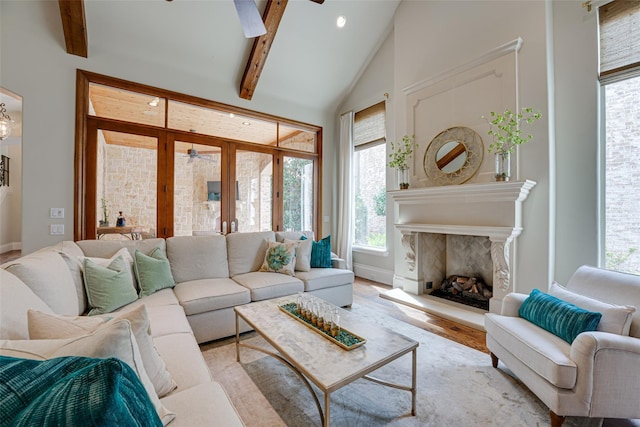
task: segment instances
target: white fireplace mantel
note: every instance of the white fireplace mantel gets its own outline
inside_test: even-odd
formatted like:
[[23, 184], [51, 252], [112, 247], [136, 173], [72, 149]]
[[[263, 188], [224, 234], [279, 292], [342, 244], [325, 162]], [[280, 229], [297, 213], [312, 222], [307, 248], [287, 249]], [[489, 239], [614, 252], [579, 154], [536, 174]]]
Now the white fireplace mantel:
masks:
[[387, 193], [398, 206], [395, 227], [402, 233], [401, 243], [405, 256], [396, 257], [394, 285], [402, 287], [408, 292], [418, 294], [425, 292], [425, 282], [424, 271], [429, 270], [430, 256], [438, 258], [442, 255], [429, 254], [430, 248], [420, 243], [419, 234], [481, 236], [488, 237], [491, 242], [491, 256], [493, 263], [493, 274], [494, 296], [491, 301], [491, 310], [499, 310], [502, 298], [506, 293], [514, 291], [515, 264], [514, 257], [515, 253], [513, 242], [523, 232], [522, 219], [522, 204], [527, 198], [532, 188], [537, 184], [533, 181], [524, 181], [480, 183], [391, 191]]

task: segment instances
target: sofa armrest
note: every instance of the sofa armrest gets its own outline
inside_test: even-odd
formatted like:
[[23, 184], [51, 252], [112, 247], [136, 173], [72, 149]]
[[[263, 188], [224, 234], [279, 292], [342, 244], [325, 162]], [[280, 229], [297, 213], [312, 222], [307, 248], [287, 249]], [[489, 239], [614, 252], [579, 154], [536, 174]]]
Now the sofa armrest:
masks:
[[346, 269], [346, 264], [345, 260], [337, 257], [332, 257], [331, 260], [332, 264], [332, 268], [341, 269]]
[[500, 314], [504, 316], [517, 317], [519, 316], [519, 310], [523, 302], [527, 299], [529, 295], [520, 293], [509, 293], [503, 298], [501, 310]]
[[570, 357], [576, 364], [578, 368], [578, 378], [574, 390], [584, 402], [590, 402], [589, 417], [607, 417], [636, 418], [640, 417], [640, 408], [637, 403], [640, 395], [640, 384], [635, 373], [640, 372], [640, 338], [604, 332], [594, 331], [579, 334], [571, 345], [570, 352]]

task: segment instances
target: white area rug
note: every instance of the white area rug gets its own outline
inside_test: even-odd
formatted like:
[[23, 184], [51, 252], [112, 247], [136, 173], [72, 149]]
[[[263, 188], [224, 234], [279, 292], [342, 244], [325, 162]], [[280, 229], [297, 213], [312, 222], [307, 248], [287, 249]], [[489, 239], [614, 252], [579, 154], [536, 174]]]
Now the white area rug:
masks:
[[[410, 416], [411, 396], [408, 392], [387, 387], [364, 380], [359, 380], [331, 394], [331, 426], [338, 426], [490, 426], [550, 426], [548, 409], [501, 364], [497, 370], [492, 367], [489, 355], [451, 341], [405, 323], [354, 304], [351, 310], [375, 324], [381, 325], [419, 341], [417, 415]], [[241, 348], [241, 365], [235, 361], [235, 345], [233, 339], [203, 346], [203, 352], [214, 378], [224, 386], [248, 426], [321, 426], [317, 408], [307, 389], [294, 373], [274, 358], [246, 348]], [[374, 376], [394, 382], [409, 385], [411, 380], [411, 355], [407, 355], [375, 372]], [[568, 417], [564, 427], [587, 427], [600, 426], [603, 420]], [[241, 338], [270, 349], [267, 343], [253, 331]]]

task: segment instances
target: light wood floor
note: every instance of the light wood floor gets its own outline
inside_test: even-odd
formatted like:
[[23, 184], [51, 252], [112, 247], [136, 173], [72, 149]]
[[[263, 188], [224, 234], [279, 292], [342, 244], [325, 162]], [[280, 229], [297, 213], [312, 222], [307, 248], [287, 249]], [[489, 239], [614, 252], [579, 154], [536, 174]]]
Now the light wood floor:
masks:
[[470, 327], [403, 305], [395, 303], [380, 297], [380, 292], [391, 289], [391, 287], [383, 284], [356, 277], [354, 285], [354, 303], [373, 309], [422, 329], [483, 352], [488, 353], [485, 343], [486, 333]]

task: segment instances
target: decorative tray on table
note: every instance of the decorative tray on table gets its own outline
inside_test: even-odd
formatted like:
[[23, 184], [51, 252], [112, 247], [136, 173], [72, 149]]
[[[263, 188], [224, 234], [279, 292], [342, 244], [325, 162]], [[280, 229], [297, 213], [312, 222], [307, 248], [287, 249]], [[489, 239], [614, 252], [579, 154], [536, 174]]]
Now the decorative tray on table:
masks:
[[331, 332], [318, 327], [300, 313], [296, 303], [288, 303], [279, 306], [279, 309], [305, 325], [327, 339], [346, 350], [352, 350], [366, 343], [366, 339], [363, 338], [343, 328], [340, 328], [336, 336], [332, 336]]

